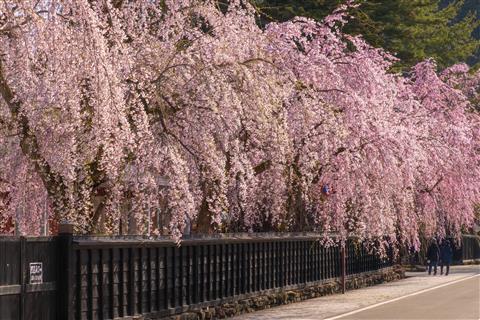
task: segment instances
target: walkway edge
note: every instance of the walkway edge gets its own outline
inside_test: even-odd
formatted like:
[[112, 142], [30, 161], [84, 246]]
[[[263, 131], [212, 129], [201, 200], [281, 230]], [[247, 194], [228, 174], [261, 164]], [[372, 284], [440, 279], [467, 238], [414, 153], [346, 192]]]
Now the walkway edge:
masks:
[[448, 282], [440, 285], [425, 289], [415, 292], [399, 297], [389, 300], [378, 303], [365, 307], [358, 309], [332, 317], [326, 318], [323, 320], [334, 320], [354, 314], [367, 310], [383, 305], [403, 299], [409, 297], [424, 293], [430, 291], [453, 284], [480, 276], [480, 273], [475, 275], [466, 277]]

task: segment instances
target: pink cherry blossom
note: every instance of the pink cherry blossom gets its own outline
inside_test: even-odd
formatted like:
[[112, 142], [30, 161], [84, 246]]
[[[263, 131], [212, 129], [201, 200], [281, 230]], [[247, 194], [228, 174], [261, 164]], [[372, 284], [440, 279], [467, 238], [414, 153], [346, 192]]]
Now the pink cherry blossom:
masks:
[[276, 230], [280, 231], [315, 230], [321, 234], [338, 233], [343, 237], [355, 235], [372, 243], [397, 243], [418, 248], [420, 236], [456, 235], [473, 223], [473, 206], [480, 201], [479, 136], [478, 97], [480, 85], [479, 74], [471, 75], [466, 65], [456, 65], [438, 74], [434, 60], [417, 64], [408, 76], [388, 72], [396, 57], [365, 42], [362, 38], [345, 35], [340, 31], [349, 18], [346, 11], [352, 3], [342, 6], [320, 23], [303, 17], [268, 25], [265, 31], [256, 25], [254, 8], [239, 0], [232, 0], [223, 12], [213, 0], [121, 1], [6, 1], [0, 3], [0, 229], [13, 219], [25, 234], [38, 234], [46, 205], [52, 222], [70, 219], [81, 233], [119, 233], [121, 225], [129, 224], [128, 233], [145, 233], [151, 208], [161, 207], [171, 235], [178, 240], [190, 224], [199, 232]]

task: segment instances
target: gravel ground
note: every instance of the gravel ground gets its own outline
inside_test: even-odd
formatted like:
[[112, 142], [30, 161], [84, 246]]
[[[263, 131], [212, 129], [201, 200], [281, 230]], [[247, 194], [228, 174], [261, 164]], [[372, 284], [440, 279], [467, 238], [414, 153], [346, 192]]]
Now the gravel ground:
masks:
[[407, 272], [407, 278], [402, 280], [361, 289], [350, 291], [343, 295], [339, 294], [317, 298], [283, 306], [273, 308], [239, 316], [231, 319], [238, 320], [295, 319], [302, 320], [324, 319], [365, 307], [374, 304], [392, 299], [449, 282], [475, 275], [480, 273], [480, 265], [474, 265], [470, 266], [456, 266], [452, 267], [448, 276], [443, 275], [431, 276], [423, 272]]

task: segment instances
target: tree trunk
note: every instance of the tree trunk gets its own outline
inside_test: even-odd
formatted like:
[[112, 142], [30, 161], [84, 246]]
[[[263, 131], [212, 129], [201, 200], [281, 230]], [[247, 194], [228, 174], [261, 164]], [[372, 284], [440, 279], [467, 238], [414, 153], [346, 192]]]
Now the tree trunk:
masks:
[[213, 227], [211, 221], [211, 214], [208, 208], [208, 204], [206, 200], [206, 197], [204, 197], [200, 210], [200, 211], [197, 217], [196, 224], [195, 233], [202, 234], [210, 234], [214, 232]]

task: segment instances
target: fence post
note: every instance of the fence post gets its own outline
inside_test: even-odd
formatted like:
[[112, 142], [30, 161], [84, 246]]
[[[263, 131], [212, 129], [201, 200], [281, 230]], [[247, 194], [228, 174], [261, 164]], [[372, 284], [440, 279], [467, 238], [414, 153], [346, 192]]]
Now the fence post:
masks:
[[67, 222], [59, 224], [58, 231], [58, 257], [57, 255], [58, 262], [57, 285], [57, 299], [58, 303], [57, 308], [57, 319], [62, 320], [70, 320], [74, 319], [73, 291], [74, 279], [73, 241], [73, 225]]
[[21, 288], [20, 297], [19, 309], [20, 307], [19, 314], [19, 319], [22, 320], [26, 319], [25, 312], [26, 311], [25, 304], [26, 289], [27, 277], [26, 254], [26, 239], [23, 235], [20, 238], [20, 284]]
[[346, 247], [346, 243], [343, 243], [341, 247], [341, 260], [342, 276], [341, 274], [342, 282], [342, 293], [345, 294], [346, 290]]

